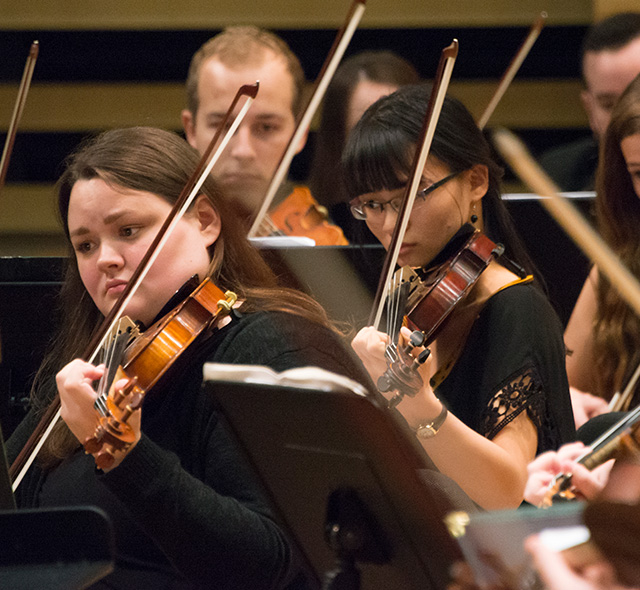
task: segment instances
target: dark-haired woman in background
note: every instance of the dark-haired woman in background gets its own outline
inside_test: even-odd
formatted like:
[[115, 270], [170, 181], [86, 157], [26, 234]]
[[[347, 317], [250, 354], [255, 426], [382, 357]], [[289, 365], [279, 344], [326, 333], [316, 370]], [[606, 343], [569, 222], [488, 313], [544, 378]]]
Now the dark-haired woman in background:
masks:
[[414, 84], [419, 81], [419, 74], [411, 64], [391, 51], [381, 50], [358, 53], [344, 60], [337, 70], [325, 94], [320, 123], [314, 142], [314, 151], [309, 182], [311, 193], [319, 203], [328, 209], [331, 219], [341, 226], [348, 240], [353, 243], [371, 242], [375, 239], [362, 224], [358, 224], [352, 217], [346, 204], [346, 192], [341, 174], [340, 159], [348, 134], [367, 108], [380, 97], [390, 94], [403, 85]]
[[[501, 173], [482, 134], [464, 106], [453, 98], [446, 98], [397, 262], [402, 266], [428, 268], [455, 235], [473, 225], [495, 242], [505, 245], [505, 257], [527, 270], [523, 273], [501, 259], [491, 262], [462, 304], [457, 305], [431, 347], [431, 356], [422, 368], [423, 387], [415, 397], [405, 397], [397, 407], [437, 467], [457, 483], [477, 503], [487, 509], [515, 507], [522, 503], [528, 464], [537, 454], [571, 440], [574, 433], [560, 323], [542, 291], [534, 283], [531, 265], [519, 242], [501, 199], [499, 183]], [[406, 87], [372, 105], [351, 132], [343, 156], [344, 171], [354, 216], [363, 220], [386, 249], [389, 245], [427, 107], [428, 90], [422, 86]], [[364, 328], [354, 339], [353, 346], [375, 381], [386, 369], [384, 351], [388, 337], [372, 328]]]

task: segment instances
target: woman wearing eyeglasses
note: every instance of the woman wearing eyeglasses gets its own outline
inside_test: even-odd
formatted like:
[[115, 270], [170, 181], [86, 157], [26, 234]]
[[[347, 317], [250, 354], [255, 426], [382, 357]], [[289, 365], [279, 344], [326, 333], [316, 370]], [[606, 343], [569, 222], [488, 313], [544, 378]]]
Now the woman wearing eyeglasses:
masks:
[[[476, 503], [487, 509], [516, 507], [522, 502], [528, 464], [539, 452], [556, 448], [573, 437], [574, 429], [567, 383], [561, 325], [542, 291], [535, 284], [532, 265], [517, 237], [500, 197], [499, 183], [502, 171], [492, 159], [490, 148], [465, 106], [449, 97], [445, 101], [399, 255], [398, 265], [426, 268], [443, 257], [442, 253], [455, 235], [472, 225], [506, 248], [504, 256], [490, 263], [464, 301], [456, 306], [430, 348], [432, 354], [419, 371], [424, 384], [414, 397], [405, 396], [396, 407], [440, 471], [457, 482]], [[354, 216], [366, 223], [375, 236], [388, 248], [411, 167], [430, 92], [423, 86], [406, 87], [372, 105], [352, 131], [343, 155], [343, 164]], [[385, 372], [387, 335], [368, 327], [359, 332], [352, 345], [375, 381]]]

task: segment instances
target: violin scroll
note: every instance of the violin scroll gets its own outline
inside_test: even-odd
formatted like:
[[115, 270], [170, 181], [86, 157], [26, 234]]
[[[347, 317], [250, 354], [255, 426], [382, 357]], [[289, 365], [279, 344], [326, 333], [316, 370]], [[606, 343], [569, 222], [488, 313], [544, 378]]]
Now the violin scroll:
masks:
[[414, 331], [410, 337], [409, 342], [405, 348], [398, 350], [394, 343], [387, 347], [385, 354], [389, 363], [387, 371], [378, 379], [377, 386], [382, 393], [394, 391], [395, 395], [389, 400], [389, 407], [393, 408], [399, 404], [405, 396], [414, 397], [423, 385], [423, 380], [418, 371], [420, 366], [426, 361], [430, 354], [430, 349], [425, 349], [416, 357], [410, 355], [414, 348], [423, 346], [425, 339], [425, 334], [420, 331]]
[[555, 503], [566, 501], [572, 501], [576, 499], [577, 495], [575, 489], [573, 488], [572, 475], [571, 473], [563, 473], [557, 475], [551, 483], [538, 507], [541, 508], [549, 508]]
[[87, 439], [83, 445], [86, 453], [94, 455], [97, 468], [105, 470], [113, 466], [117, 456], [126, 454], [136, 438], [135, 432], [128, 422], [132, 415], [141, 408], [145, 393], [142, 389], [137, 386], [137, 378], [129, 379], [123, 387], [115, 388], [107, 400], [107, 412], [99, 418], [99, 423], [93, 436]]

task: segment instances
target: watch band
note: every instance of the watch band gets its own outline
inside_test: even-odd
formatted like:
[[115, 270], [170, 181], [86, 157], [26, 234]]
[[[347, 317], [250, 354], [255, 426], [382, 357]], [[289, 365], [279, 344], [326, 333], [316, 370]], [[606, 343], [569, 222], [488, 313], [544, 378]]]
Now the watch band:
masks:
[[422, 439], [426, 439], [434, 437], [445, 422], [448, 413], [448, 409], [444, 403], [440, 402], [442, 405], [442, 409], [439, 415], [434, 420], [419, 424], [414, 430], [417, 437]]

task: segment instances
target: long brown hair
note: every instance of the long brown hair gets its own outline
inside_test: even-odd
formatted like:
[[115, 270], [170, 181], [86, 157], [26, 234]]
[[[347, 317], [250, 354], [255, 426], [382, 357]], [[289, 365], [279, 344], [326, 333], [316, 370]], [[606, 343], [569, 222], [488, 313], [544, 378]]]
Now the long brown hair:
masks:
[[[635, 277], [640, 278], [640, 195], [636, 194], [620, 145], [621, 141], [627, 137], [640, 133], [640, 75], [633, 81], [621, 96], [612, 113], [611, 121], [601, 144], [598, 170], [596, 180], [596, 212], [598, 227], [604, 239]], [[601, 273], [598, 282], [597, 296], [598, 304], [594, 330], [594, 348], [597, 352], [596, 361], [598, 379], [597, 390], [603, 397], [610, 397], [616, 391], [624, 387], [640, 358], [640, 320], [619, 295], [617, 291]]]
[[[68, 159], [66, 169], [58, 183], [58, 210], [68, 238], [67, 216], [72, 188], [77, 181], [99, 178], [111, 184], [133, 190], [153, 193], [173, 205], [199, 162], [199, 154], [176, 134], [148, 127], [136, 127], [105, 132], [82, 146]], [[233, 214], [214, 180], [210, 176], [203, 185], [202, 193], [208, 197], [221, 218], [221, 233], [210, 249], [211, 262], [208, 274], [220, 288], [233, 290], [244, 301], [242, 309], [245, 314], [261, 310], [290, 312], [327, 326], [327, 317], [321, 306], [303, 293], [278, 287], [276, 277], [260, 255], [246, 239], [243, 227]], [[42, 412], [57, 393], [53, 376], [68, 362], [84, 353], [94, 332], [103, 318], [81, 281], [73, 248], [68, 240], [69, 255], [60, 298], [61, 331], [40, 367], [32, 389], [32, 404], [37, 413]], [[61, 422], [49, 438], [41, 454], [46, 465], [66, 456], [79, 445], [65, 425]]]

